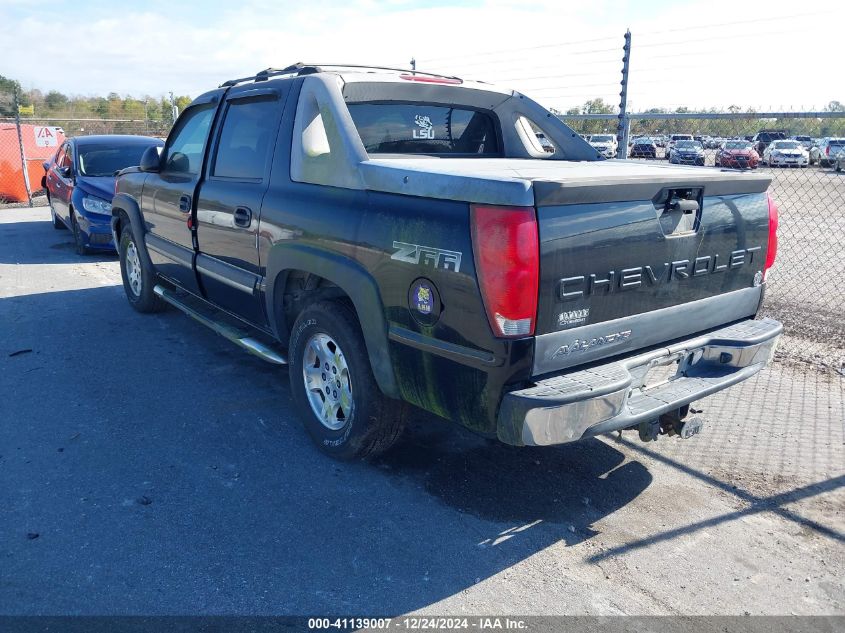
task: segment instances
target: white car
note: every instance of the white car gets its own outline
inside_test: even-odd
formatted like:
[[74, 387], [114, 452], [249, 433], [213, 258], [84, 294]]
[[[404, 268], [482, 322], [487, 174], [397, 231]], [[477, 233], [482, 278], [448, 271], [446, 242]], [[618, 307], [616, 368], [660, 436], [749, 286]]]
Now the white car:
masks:
[[618, 149], [618, 144], [616, 136], [609, 134], [595, 134], [590, 136], [589, 142], [600, 154], [606, 158], [612, 158], [616, 157]]
[[809, 152], [802, 145], [799, 141], [791, 140], [774, 140], [765, 148], [762, 160], [766, 164], [772, 167], [789, 166], [795, 166], [806, 167], [809, 163]]

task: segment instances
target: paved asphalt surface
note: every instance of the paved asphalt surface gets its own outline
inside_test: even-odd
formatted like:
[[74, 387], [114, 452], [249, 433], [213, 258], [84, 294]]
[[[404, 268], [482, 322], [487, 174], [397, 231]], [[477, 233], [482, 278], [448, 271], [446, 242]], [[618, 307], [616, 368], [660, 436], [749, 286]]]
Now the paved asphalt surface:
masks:
[[174, 310], [155, 316], [135, 314], [124, 299], [115, 256], [76, 256], [68, 233], [52, 229], [47, 209], [0, 209], [0, 614], [398, 614], [414, 611], [442, 614], [759, 614], [844, 614], [845, 606], [845, 455], [842, 376], [779, 363], [738, 388], [702, 401], [705, 433], [690, 440], [663, 439], [647, 446], [629, 434], [547, 449], [513, 449], [420, 414], [396, 451], [373, 463], [336, 463], [313, 448], [293, 413], [285, 371], [264, 364]]

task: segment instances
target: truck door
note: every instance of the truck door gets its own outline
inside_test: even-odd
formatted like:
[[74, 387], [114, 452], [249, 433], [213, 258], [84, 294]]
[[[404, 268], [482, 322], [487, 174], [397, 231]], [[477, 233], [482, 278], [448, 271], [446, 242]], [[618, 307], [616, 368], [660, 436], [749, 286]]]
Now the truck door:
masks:
[[266, 324], [259, 291], [260, 276], [257, 240], [261, 204], [269, 183], [271, 163], [284, 102], [283, 95], [284, 86], [255, 88], [253, 84], [231, 89], [226, 98], [214, 138], [204, 179], [199, 188], [196, 219], [199, 250], [196, 267], [206, 298], [213, 303], [259, 326]]
[[142, 203], [147, 230], [146, 241], [150, 255], [159, 273], [192, 292], [200, 293], [193, 266], [194, 250], [191, 231], [187, 223], [191, 216], [195, 192], [201, 173], [204, 153], [217, 105], [217, 98], [212, 98], [199, 103], [195, 102], [181, 114], [170, 134], [162, 154], [161, 170], [157, 173], [150, 173], [144, 185]]

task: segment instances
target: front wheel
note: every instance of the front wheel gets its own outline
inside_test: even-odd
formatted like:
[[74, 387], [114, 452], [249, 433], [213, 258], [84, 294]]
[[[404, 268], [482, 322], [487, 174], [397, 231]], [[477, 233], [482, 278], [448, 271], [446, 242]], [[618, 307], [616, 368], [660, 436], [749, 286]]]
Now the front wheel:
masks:
[[375, 456], [391, 447], [403, 430], [407, 404], [384, 397], [375, 381], [358, 320], [349, 305], [343, 302], [325, 301], [312, 304], [300, 314], [293, 327], [289, 349], [290, 357], [290, 380], [292, 395], [305, 429], [322, 451], [335, 458], [345, 460]]
[[71, 218], [71, 228], [75, 245], [75, 250], [78, 255], [84, 255], [88, 254], [89, 250], [86, 244], [85, 245], [84, 235], [77, 222], [75, 213], [71, 213], [70, 220]]
[[64, 230], [67, 228], [61, 220], [57, 216], [53, 207], [52, 202], [48, 196], [48, 203], [50, 208], [51, 218], [51, 222], [54, 229], [59, 230]]
[[136, 243], [130, 227], [126, 226], [122, 231], [118, 248], [120, 264], [121, 275], [126, 296], [131, 306], [139, 312], [145, 313], [159, 312], [167, 306], [153, 291], [156, 277], [153, 271], [144, 266]]

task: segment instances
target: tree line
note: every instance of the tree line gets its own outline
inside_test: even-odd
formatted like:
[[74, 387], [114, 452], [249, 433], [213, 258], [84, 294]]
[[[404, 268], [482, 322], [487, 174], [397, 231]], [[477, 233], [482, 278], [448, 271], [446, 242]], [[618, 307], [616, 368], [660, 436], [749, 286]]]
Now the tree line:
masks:
[[[18, 81], [0, 75], [0, 117], [15, 117], [14, 92], [18, 93], [18, 103], [25, 108], [33, 107], [33, 114], [21, 114], [22, 119], [33, 119], [39, 122], [45, 119], [55, 119], [49, 123], [63, 128], [71, 136], [74, 132], [97, 133], [122, 133], [131, 132], [164, 135], [173, 124], [173, 105], [180, 113], [192, 100], [188, 95], [155, 97], [150, 95], [135, 97], [112, 92], [104, 96], [90, 96], [70, 95], [54, 90], [44, 93], [40, 89], [23, 90]], [[117, 119], [121, 122], [91, 122], [87, 127], [81, 124], [77, 125], [74, 119]]]

